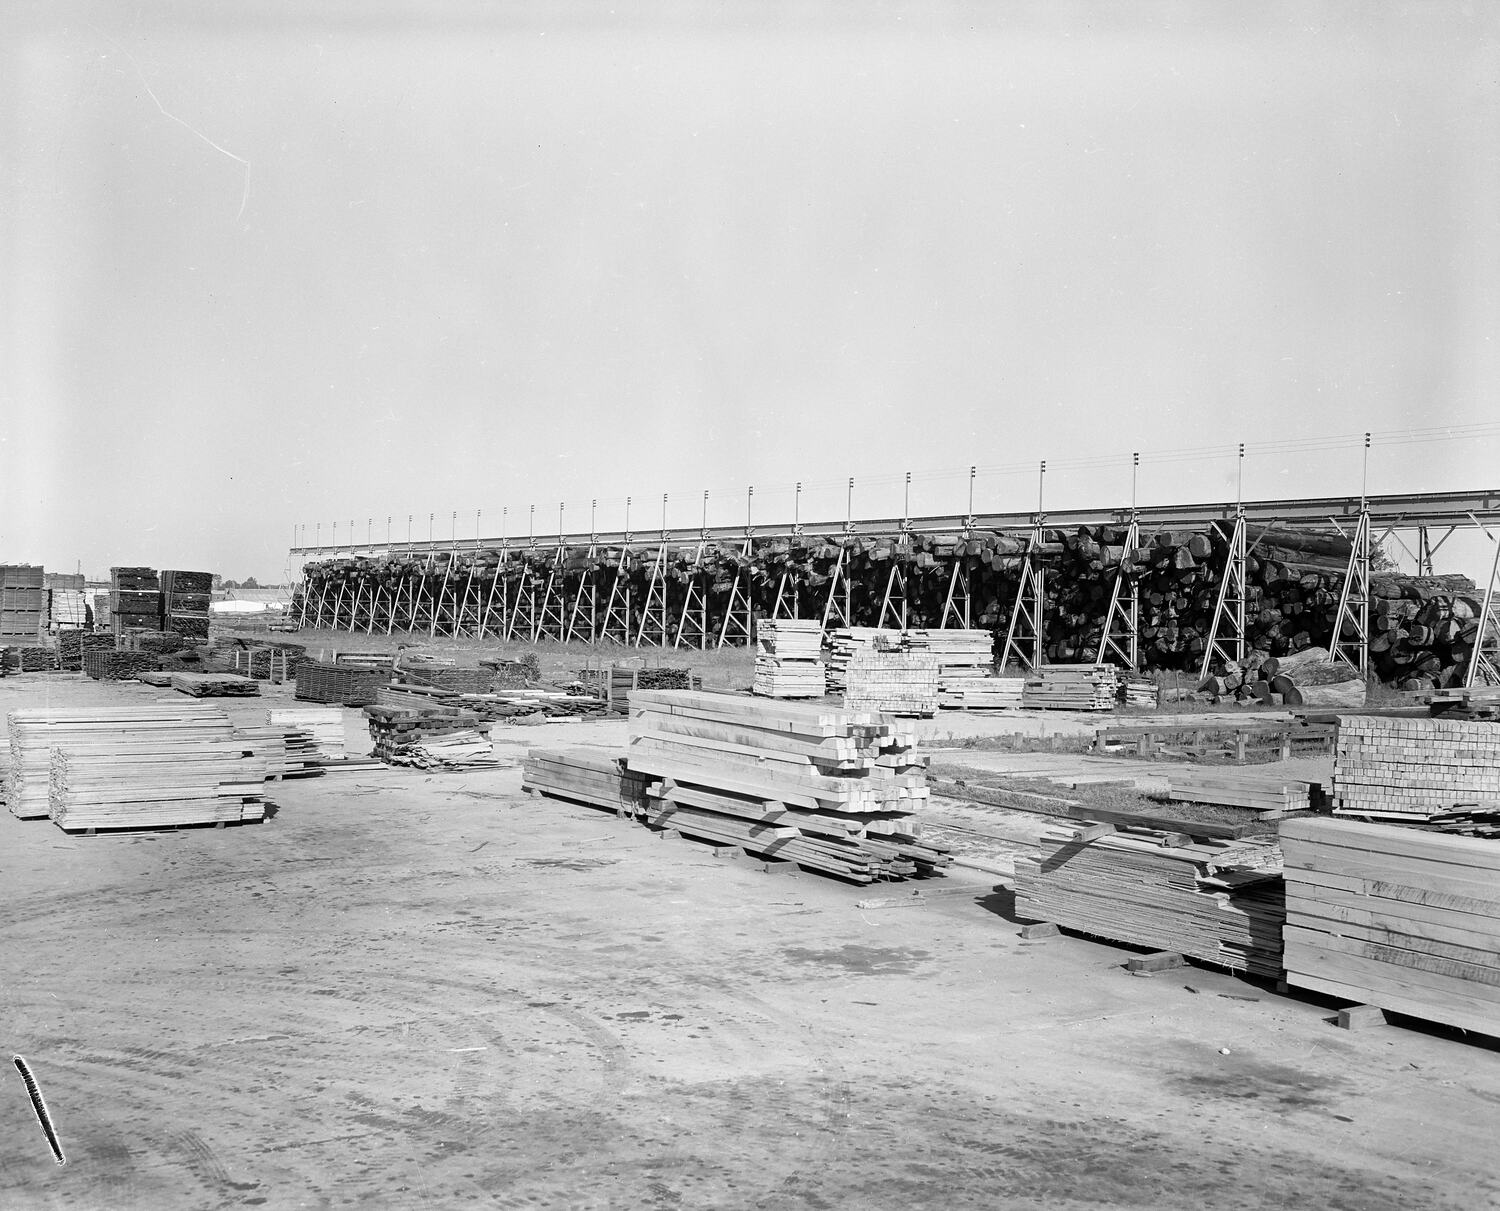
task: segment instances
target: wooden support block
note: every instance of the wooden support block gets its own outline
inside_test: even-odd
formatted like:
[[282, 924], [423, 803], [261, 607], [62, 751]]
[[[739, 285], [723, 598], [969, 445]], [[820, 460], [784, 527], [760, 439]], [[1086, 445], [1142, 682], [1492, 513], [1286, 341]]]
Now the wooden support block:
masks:
[[1162, 951], [1129, 959], [1125, 965], [1126, 970], [1132, 972], [1152, 972], [1170, 970], [1186, 966], [1185, 956], [1177, 952]]
[[1075, 842], [1085, 843], [1116, 832], [1115, 824], [1102, 822], [1093, 822], [1071, 831], [1071, 839]]
[[1364, 1004], [1349, 1007], [1338, 1011], [1337, 1024], [1341, 1029], [1354, 1030], [1386, 1025], [1385, 1011], [1376, 1006]]
[[682, 836], [681, 832], [672, 828], [665, 828], [658, 831], [658, 836], [664, 839], [681, 840]]
[[1020, 938], [1029, 940], [1056, 936], [1060, 936], [1060, 930], [1057, 924], [1050, 922], [1041, 922], [1022, 926], [1019, 933]]
[[800, 872], [800, 868], [797, 863], [779, 859], [771, 858], [762, 860], [762, 868], [765, 873], [793, 877], [797, 876]]

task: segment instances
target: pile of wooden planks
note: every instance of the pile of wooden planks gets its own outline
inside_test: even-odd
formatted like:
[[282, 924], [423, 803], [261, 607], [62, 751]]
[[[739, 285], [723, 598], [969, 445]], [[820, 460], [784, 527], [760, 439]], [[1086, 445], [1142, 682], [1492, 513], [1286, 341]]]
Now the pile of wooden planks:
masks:
[[172, 689], [196, 698], [209, 697], [237, 697], [258, 696], [260, 692], [259, 684], [255, 679], [228, 673], [205, 673], [174, 671], [171, 675]]
[[1013, 709], [1022, 707], [1025, 678], [989, 676], [951, 682], [939, 695], [939, 706], [945, 709], [971, 710], [980, 709]]
[[756, 654], [753, 691], [756, 695], [777, 698], [820, 698], [826, 693], [826, 675], [821, 659], [823, 633], [821, 623], [815, 620], [761, 619], [756, 626]]
[[133, 744], [118, 742], [106, 750], [63, 744], [50, 751], [48, 814], [65, 831], [256, 821], [264, 817], [263, 793], [269, 762], [256, 741], [232, 738], [225, 740], [200, 740], [186, 748], [165, 751], [152, 742]]
[[7, 715], [10, 756], [4, 789], [10, 812], [21, 818], [40, 818], [48, 815], [48, 790], [52, 748], [106, 755], [114, 752], [145, 749], [166, 754], [191, 753], [201, 745], [232, 739], [232, 727], [227, 716], [216, 708], [185, 703], [180, 706], [126, 706], [75, 708], [23, 708]]
[[494, 681], [494, 674], [490, 669], [455, 666], [450, 662], [414, 660], [401, 661], [393, 675], [393, 683], [408, 682], [417, 685], [434, 687], [467, 694], [483, 694], [491, 691]]
[[1285, 981], [1295, 986], [1464, 1029], [1500, 1037], [1500, 841], [1432, 832], [1426, 829], [1313, 817], [1282, 822], [1280, 831], [1286, 878]]
[[1155, 708], [1160, 705], [1160, 687], [1156, 682], [1147, 678], [1121, 673], [1120, 678], [1120, 700], [1125, 706]]
[[1241, 807], [1257, 810], [1263, 818], [1276, 818], [1291, 812], [1304, 812], [1321, 809], [1325, 801], [1321, 783], [1249, 769], [1197, 768], [1175, 771], [1171, 775], [1167, 796], [1170, 800]]
[[48, 629], [53, 632], [63, 633], [82, 630], [88, 623], [88, 610], [85, 593], [80, 590], [54, 588], [48, 591]]
[[1107, 664], [1055, 664], [1042, 666], [1034, 675], [1026, 679], [1023, 695], [1023, 706], [1029, 709], [1057, 709], [1087, 711], [1112, 710], [1116, 705], [1118, 689], [1118, 671], [1115, 666]]
[[586, 804], [633, 817], [641, 815], [647, 806], [647, 776], [630, 770], [624, 757], [597, 749], [569, 748], [560, 750], [536, 749], [529, 751], [522, 765], [523, 790]]
[[268, 710], [266, 719], [269, 727], [296, 729], [309, 734], [319, 756], [330, 759], [342, 759], [346, 754], [343, 712], [337, 708], [285, 708]]
[[176, 570], [163, 570], [160, 574], [164, 620], [166, 627], [188, 638], [206, 639], [209, 634], [210, 606], [213, 578], [211, 573]]
[[1335, 750], [1333, 799], [1335, 814], [1418, 820], [1457, 809], [1479, 806], [1500, 807], [1500, 722], [1373, 716], [1345, 716], [1340, 719]]
[[932, 717], [938, 709], [939, 669], [935, 657], [927, 654], [874, 647], [852, 653], [843, 667], [843, 702], [846, 709], [853, 711], [870, 711], [902, 716]]
[[162, 629], [162, 600], [160, 578], [154, 569], [142, 567], [116, 567], [111, 569], [110, 614], [112, 632], [118, 637], [131, 628], [158, 631]]
[[348, 706], [364, 706], [375, 702], [378, 691], [389, 682], [389, 668], [359, 666], [353, 663], [304, 660], [295, 666], [296, 699]]
[[37, 565], [0, 565], [0, 641], [35, 643], [41, 635], [44, 604], [44, 568]]
[[115, 641], [112, 635], [90, 633], [78, 631], [63, 631], [58, 634], [58, 653], [60, 666], [63, 671], [80, 672], [83, 668], [83, 653], [87, 651], [114, 650]]
[[635, 693], [632, 703], [627, 768], [660, 780], [651, 787], [645, 823], [860, 882], [938, 873], [950, 861], [946, 850], [920, 842], [920, 822], [913, 816], [926, 802], [926, 759], [915, 752], [911, 736], [882, 715], [723, 694], [663, 691]]
[[944, 694], [959, 691], [970, 681], [989, 678], [995, 669], [994, 634], [988, 630], [966, 629], [911, 629], [906, 634], [907, 645], [912, 651], [930, 654], [935, 658], [939, 667], [940, 688]]
[[47, 672], [59, 670], [58, 654], [52, 649], [44, 646], [23, 646], [10, 649], [19, 672]]
[[825, 640], [827, 693], [841, 696], [846, 689], [845, 668], [856, 653], [872, 650], [898, 652], [904, 649], [903, 633], [899, 630], [870, 627], [841, 627], [828, 632]]
[[82, 671], [94, 680], [127, 680], [135, 677], [139, 672], [153, 670], [158, 666], [158, 658], [146, 653], [122, 651], [112, 649], [84, 649], [81, 656]]
[[1060, 827], [1045, 834], [1037, 854], [1017, 856], [1015, 867], [1016, 912], [1020, 916], [1118, 942], [1170, 951], [1238, 972], [1279, 978], [1281, 963], [1282, 894], [1280, 856], [1273, 842], [1247, 840], [1193, 840], [1178, 836], [1111, 832], [1085, 839], [1093, 829]]

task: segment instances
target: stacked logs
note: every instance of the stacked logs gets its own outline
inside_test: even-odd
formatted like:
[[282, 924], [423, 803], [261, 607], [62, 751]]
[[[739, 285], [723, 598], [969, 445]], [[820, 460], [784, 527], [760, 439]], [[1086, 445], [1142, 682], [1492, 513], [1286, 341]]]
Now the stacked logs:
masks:
[[[672, 547], [664, 561], [667, 614], [675, 625], [695, 579], [707, 602], [708, 632], [717, 633], [737, 586], [748, 591], [756, 616], [771, 616], [783, 585], [800, 618], [819, 616], [837, 575], [849, 578], [853, 626], [875, 626], [892, 568], [904, 574], [908, 627], [939, 627], [955, 561], [962, 561], [969, 575], [971, 626], [1004, 634], [1015, 599], [1027, 538], [1010, 534], [978, 532], [881, 537], [766, 539], [748, 555], [737, 547]], [[1140, 590], [1140, 653], [1145, 668], [1197, 671], [1206, 650], [1229, 544], [1228, 526], [1142, 534], [1139, 546], [1127, 547], [1127, 527], [1105, 525], [1043, 532], [1039, 555], [1045, 568], [1046, 658], [1056, 664], [1094, 661], [1117, 576], [1121, 573]], [[403, 553], [309, 563], [292, 614], [338, 629], [404, 630], [415, 601], [420, 630], [476, 632], [481, 608], [490, 607], [484, 634], [530, 640], [534, 633], [512, 627], [515, 601], [529, 589], [540, 599], [553, 568], [554, 549], [461, 552], [428, 565], [425, 555]], [[1251, 525], [1248, 536], [1246, 627], [1249, 647], [1273, 658], [1330, 645], [1350, 550], [1349, 538], [1337, 533]], [[1442, 685], [1460, 677], [1471, 646], [1479, 598], [1467, 578], [1382, 575], [1372, 578], [1371, 645], [1374, 666], [1382, 678], [1402, 684]], [[629, 589], [632, 636], [638, 632], [658, 549], [568, 548], [558, 580], [569, 604], [581, 583], [593, 585], [600, 628], [619, 571]]]

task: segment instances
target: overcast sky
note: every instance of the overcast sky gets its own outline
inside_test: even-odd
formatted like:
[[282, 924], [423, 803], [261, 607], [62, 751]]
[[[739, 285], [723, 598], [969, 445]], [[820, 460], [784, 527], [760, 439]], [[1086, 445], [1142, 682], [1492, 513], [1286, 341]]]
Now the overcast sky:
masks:
[[[708, 489], [712, 522], [740, 521], [752, 483], [760, 521], [790, 518], [793, 482], [806, 481], [802, 518], [843, 515], [845, 476], [856, 476], [855, 513], [899, 513], [902, 472], [915, 471], [914, 512], [963, 511], [968, 465], [979, 464], [978, 508], [1031, 508], [1039, 458], [1049, 458], [1048, 504], [1091, 506], [1129, 497], [1129, 451], [1143, 450], [1142, 503], [1233, 498], [1233, 443], [1247, 441], [1246, 497], [1359, 492], [1359, 446], [1256, 448], [1374, 429], [1373, 492], [1500, 485], [1500, 170], [1500, 6], [1485, 4], [790, 4], [502, 5], [311, 2], [291, 4], [8, 4], [0, 25], [0, 559], [101, 573], [114, 564], [187, 567], [280, 580], [295, 525], [414, 530], [500, 530], [522, 535], [533, 503], [539, 532], [586, 527], [596, 497], [601, 528], [658, 523], [696, 524]], [[1451, 424], [1493, 426], [1464, 440], [1398, 443], [1387, 435]]]

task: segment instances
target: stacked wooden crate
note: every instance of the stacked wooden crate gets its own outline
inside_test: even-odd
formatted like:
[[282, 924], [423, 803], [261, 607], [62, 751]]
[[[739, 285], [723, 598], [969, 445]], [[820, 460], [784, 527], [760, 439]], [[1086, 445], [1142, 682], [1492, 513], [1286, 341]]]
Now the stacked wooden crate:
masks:
[[648, 806], [647, 792], [648, 776], [629, 770], [625, 757], [595, 749], [569, 748], [558, 750], [533, 749], [527, 755], [522, 765], [523, 789], [535, 793], [586, 804], [630, 816], [640, 816]]
[[1442, 834], [1421, 828], [1313, 817], [1284, 821], [1280, 830], [1286, 877], [1285, 980], [1294, 986], [1465, 1029], [1500, 1037], [1500, 840]]
[[1321, 783], [1257, 770], [1234, 770], [1218, 768], [1196, 768], [1174, 771], [1170, 776], [1168, 798], [1177, 801], [1240, 807], [1256, 810], [1263, 818], [1273, 819], [1291, 812], [1304, 812], [1322, 808], [1324, 797]]
[[111, 569], [110, 613], [113, 633], [118, 637], [133, 628], [158, 631], [162, 629], [162, 606], [159, 576], [154, 569], [142, 567], [116, 567]]
[[339, 708], [287, 708], [268, 710], [266, 724], [271, 727], [294, 728], [310, 733], [319, 756], [330, 759], [344, 758], [346, 752], [343, 713]]
[[1023, 705], [1029, 709], [1060, 709], [1086, 711], [1112, 710], [1116, 704], [1118, 685], [1118, 673], [1115, 666], [1107, 664], [1054, 664], [1042, 666], [1033, 676], [1027, 677], [1023, 693]]
[[190, 638], [207, 638], [209, 634], [210, 608], [213, 573], [177, 570], [162, 570], [160, 577], [160, 583], [163, 596], [163, 613], [166, 627]]
[[44, 568], [34, 565], [0, 565], [0, 641], [6, 641], [11, 645], [37, 642], [42, 632], [42, 619], [44, 608]]
[[1037, 853], [1018, 856], [1015, 865], [1016, 914], [1113, 941], [1170, 951], [1233, 970], [1269, 977], [1280, 976], [1283, 915], [1280, 856], [1272, 842], [1195, 840], [1169, 834], [1139, 835], [1111, 832], [1084, 841], [1089, 830], [1062, 827], [1045, 834]]
[[48, 790], [52, 748], [60, 747], [96, 755], [144, 748], [170, 755], [192, 753], [202, 744], [230, 739], [233, 731], [228, 717], [216, 708], [185, 703], [180, 706], [127, 706], [76, 708], [23, 708], [8, 714], [10, 761], [6, 771], [5, 792], [10, 812], [20, 818], [39, 818], [48, 815]]
[[1376, 716], [1346, 716], [1339, 718], [1334, 767], [1334, 810], [1336, 814], [1419, 820], [1458, 808], [1484, 804], [1500, 806], [1500, 722]]
[[632, 698], [628, 769], [655, 777], [646, 823], [860, 882], [938, 873], [950, 860], [946, 851], [920, 842], [920, 822], [915, 816], [927, 800], [926, 760], [914, 750], [912, 736], [881, 715], [722, 694], [663, 691], [638, 693]]
[[823, 633], [821, 623], [815, 620], [779, 619], [762, 619], [757, 623], [755, 668], [753, 692], [758, 695], [776, 698], [815, 698], [824, 696], [826, 689], [826, 675], [821, 659]]

